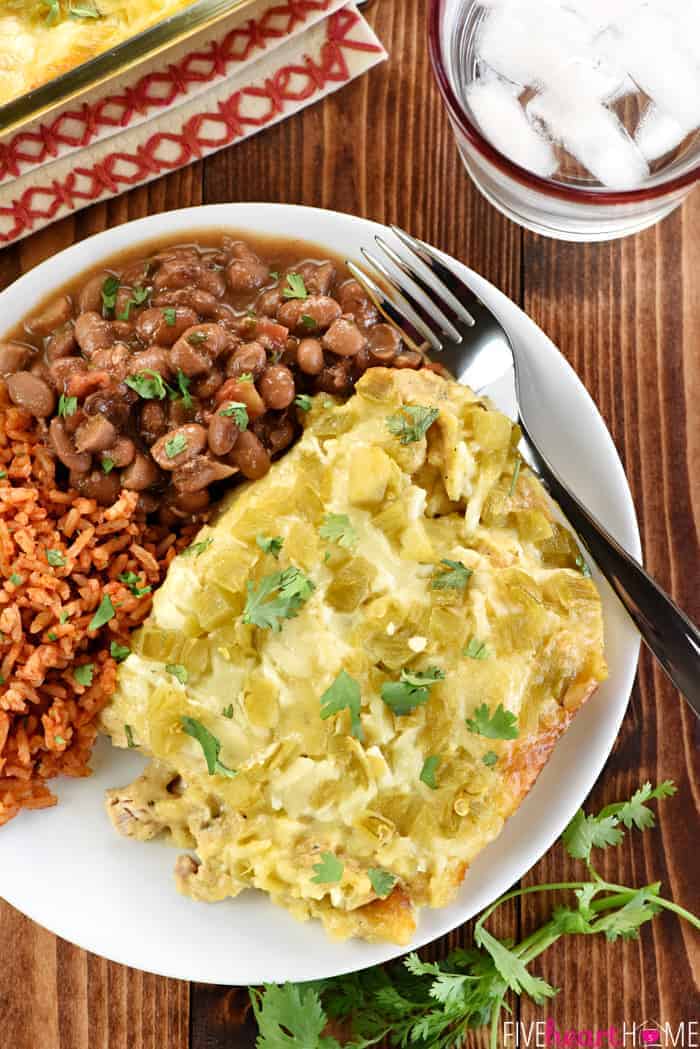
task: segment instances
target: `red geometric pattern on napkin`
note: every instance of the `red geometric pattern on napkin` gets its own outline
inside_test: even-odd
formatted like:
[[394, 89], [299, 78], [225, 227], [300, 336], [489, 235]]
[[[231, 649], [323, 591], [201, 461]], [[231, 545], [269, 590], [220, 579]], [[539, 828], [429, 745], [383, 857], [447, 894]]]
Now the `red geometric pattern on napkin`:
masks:
[[[218, 104], [217, 111], [195, 114], [184, 123], [178, 132], [156, 132], [132, 153], [113, 152], [91, 167], [77, 167], [61, 182], [55, 180], [48, 185], [29, 187], [11, 205], [0, 207], [0, 216], [13, 221], [12, 226], [0, 235], [0, 243], [8, 243], [32, 229], [35, 220], [52, 220], [63, 206], [73, 210], [97, 199], [106, 192], [114, 194], [201, 158], [206, 153], [230, 144], [250, 131], [264, 127], [283, 112], [285, 102], [308, 100], [330, 83], [341, 83], [351, 78], [345, 55], [346, 51], [379, 52], [382, 48], [366, 41], [353, 40], [350, 33], [362, 18], [354, 11], [342, 8], [327, 19], [327, 37], [322, 45], [318, 62], [307, 56], [301, 64], [283, 66], [265, 81], [264, 86], [243, 88]], [[267, 103], [263, 112], [258, 112], [262, 99]], [[254, 98], [256, 113], [247, 107]]]
[[147, 74], [118, 94], [107, 96], [91, 104], [85, 103], [79, 109], [63, 111], [50, 122], [42, 123], [37, 130], [17, 133], [8, 143], [0, 144], [0, 181], [19, 176], [27, 167], [38, 166], [60, 155], [61, 147], [85, 148], [105, 129], [127, 128], [135, 117], [142, 117], [155, 110], [167, 108], [187, 93], [189, 85], [209, 83], [227, 74], [231, 67], [246, 61], [257, 50], [264, 50], [269, 41], [286, 37], [313, 12], [325, 12], [331, 0], [288, 0], [266, 10], [259, 19], [252, 19], [234, 28], [220, 40], [213, 40], [204, 49], [188, 53], [181, 60], [162, 71]]

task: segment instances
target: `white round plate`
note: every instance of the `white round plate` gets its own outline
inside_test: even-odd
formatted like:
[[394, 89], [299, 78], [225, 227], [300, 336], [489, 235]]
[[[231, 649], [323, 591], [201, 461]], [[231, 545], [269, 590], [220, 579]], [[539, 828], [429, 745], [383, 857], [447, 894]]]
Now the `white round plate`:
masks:
[[[0, 895], [35, 921], [75, 944], [121, 963], [176, 978], [233, 985], [327, 977], [384, 962], [404, 952], [394, 945], [329, 941], [318, 922], [299, 923], [257, 891], [217, 904], [200, 904], [177, 894], [171, 870], [178, 852], [163, 844], [134, 842], [117, 836], [102, 807], [105, 788], [128, 783], [144, 764], [139, 756], [114, 749], [103, 739], [94, 752], [92, 779], [54, 783], [61, 803], [54, 809], [24, 813], [0, 830]], [[443, 909], [422, 911], [413, 947], [419, 946], [462, 924], [517, 881], [555, 841], [592, 787], [611, 750], [629, 698], [638, 658], [638, 637], [607, 586], [597, 575], [603, 598], [610, 677], [577, 716], [528, 797], [495, 842], [474, 862], [453, 904]], [[639, 535], [630, 492], [613, 442], [592, 400], [567, 362], [540, 329], [495, 287], [456, 262], [485, 302], [495, 310], [528, 360], [541, 390], [541, 406], [534, 433], [552, 464], [621, 543], [635, 556], [640, 556]], [[155, 238], [205, 229], [266, 234], [315, 242], [357, 260], [362, 246], [371, 247], [375, 233], [392, 234], [375, 223], [335, 212], [275, 204], [222, 204], [155, 215], [98, 234], [45, 261], [0, 295], [2, 326], [8, 330], [30, 310], [39, 297], [115, 253]], [[495, 391], [494, 398], [505, 411], [512, 409]]]

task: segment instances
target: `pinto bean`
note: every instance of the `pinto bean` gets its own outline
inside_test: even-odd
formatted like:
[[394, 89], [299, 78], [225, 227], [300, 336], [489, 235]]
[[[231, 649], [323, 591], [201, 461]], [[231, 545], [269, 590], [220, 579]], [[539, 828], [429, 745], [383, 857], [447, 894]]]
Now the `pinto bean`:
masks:
[[400, 349], [402, 344], [400, 336], [394, 327], [386, 323], [379, 323], [372, 326], [367, 333], [368, 346], [372, 363], [379, 365], [390, 364]]
[[249, 429], [241, 433], [229, 457], [229, 462], [240, 469], [241, 473], [248, 479], [255, 480], [265, 475], [269, 470], [271, 463], [269, 454], [259, 439]]
[[206, 488], [214, 482], [228, 478], [238, 472], [237, 467], [210, 458], [204, 455], [197, 455], [189, 461], [180, 466], [173, 474], [173, 483], [178, 491], [184, 493], [194, 493]]
[[226, 401], [235, 401], [243, 403], [246, 407], [250, 419], [254, 419], [264, 414], [266, 407], [264, 402], [255, 386], [252, 382], [238, 380], [231, 378], [222, 385], [215, 395], [215, 401], [218, 406]]
[[184, 288], [175, 290], [166, 291], [152, 297], [151, 302], [153, 307], [161, 307], [173, 306], [177, 308], [189, 309], [201, 317], [208, 318], [218, 317], [221, 305], [213, 294], [200, 288]]
[[192, 387], [192, 393], [198, 398], [202, 400], [208, 400], [220, 388], [224, 381], [223, 375], [218, 370], [212, 370], [209, 374], [196, 380]]
[[341, 360], [335, 364], [324, 367], [315, 382], [316, 390], [326, 392], [338, 396], [346, 396], [352, 391], [352, 383], [345, 360]]
[[305, 261], [296, 266], [294, 272], [298, 273], [304, 281], [309, 294], [327, 296], [336, 276], [335, 266], [329, 261], [318, 263], [313, 261]]
[[271, 455], [275, 455], [291, 444], [294, 439], [296, 428], [292, 420], [286, 417], [283, 417], [269, 424], [267, 435], [267, 444]]
[[174, 346], [170, 355], [170, 362], [173, 368], [181, 371], [187, 376], [191, 378], [205, 374], [209, 371], [211, 364], [205, 353], [189, 344], [181, 338]]
[[366, 328], [376, 323], [379, 319], [379, 314], [374, 304], [357, 280], [351, 279], [346, 281], [338, 288], [337, 295], [343, 313], [352, 315], [359, 327]]
[[418, 352], [409, 348], [405, 348], [394, 358], [393, 367], [399, 369], [416, 369], [420, 368], [423, 361], [422, 355]]
[[134, 459], [136, 452], [136, 447], [134, 443], [130, 438], [123, 436], [119, 436], [114, 443], [108, 450], [109, 457], [117, 468], [123, 468], [129, 465]]
[[121, 381], [131, 372], [131, 353], [128, 347], [121, 343], [117, 343], [110, 347], [97, 351], [91, 358], [91, 366], [98, 370], [109, 372], [113, 381]]
[[192, 407], [187, 407], [183, 399], [180, 398], [170, 401], [168, 408], [168, 429], [175, 429], [192, 421], [194, 404]]
[[150, 493], [146, 491], [140, 491], [136, 509], [139, 514], [144, 515], [152, 514], [158, 509], [161, 504], [161, 497], [154, 493]]
[[122, 487], [131, 490], [141, 492], [157, 483], [161, 475], [155, 463], [150, 456], [137, 451], [131, 463], [121, 471], [120, 478]]
[[301, 319], [307, 317], [312, 319], [316, 329], [323, 330], [329, 327], [342, 313], [341, 307], [336, 300], [327, 296], [309, 296], [306, 300], [294, 299], [283, 302], [276, 313], [278, 321], [289, 328], [302, 334], [308, 334], [311, 325]]
[[152, 262], [148, 259], [141, 259], [129, 263], [123, 270], [121, 274], [121, 279], [122, 283], [130, 287], [147, 285]]
[[176, 342], [171, 353], [171, 358], [176, 368], [181, 368], [184, 373], [188, 375], [202, 374], [209, 369], [210, 363], [231, 347], [231, 335], [216, 323], [205, 323], [193, 326], [185, 331]]
[[222, 415], [219, 410], [210, 420], [208, 430], [208, 442], [209, 448], [214, 455], [221, 456], [227, 455], [232, 449], [235, 444], [240, 432], [234, 418], [230, 416]]
[[324, 358], [321, 344], [318, 339], [306, 337], [300, 340], [297, 350], [297, 362], [301, 371], [309, 375], [316, 375], [320, 373], [324, 364]]
[[168, 415], [166, 405], [156, 401], [148, 401], [142, 404], [140, 411], [140, 431], [148, 444], [152, 444], [168, 430]]
[[70, 356], [76, 352], [77, 346], [73, 325], [69, 323], [58, 329], [48, 338], [46, 346], [46, 355], [51, 361]]
[[296, 391], [294, 378], [292, 372], [285, 365], [277, 364], [266, 368], [259, 381], [259, 392], [268, 407], [274, 410], [280, 410], [286, 408], [294, 399]]
[[106, 270], [90, 278], [85, 284], [81, 290], [78, 297], [78, 309], [80, 313], [91, 312], [101, 313], [103, 305], [102, 295], [102, 291], [105, 281], [110, 275]]
[[175, 259], [162, 263], [153, 281], [153, 286], [155, 293], [167, 289], [179, 289], [191, 286], [196, 286], [202, 288], [218, 299], [224, 295], [226, 288], [226, 282], [221, 272], [203, 265], [199, 258], [195, 257], [195, 261], [188, 261], [181, 259]]
[[116, 501], [122, 486], [119, 476], [111, 471], [108, 475], [101, 469], [94, 469], [85, 476], [78, 479], [75, 486], [80, 494], [95, 501], [102, 506], [110, 506]]
[[30, 317], [24, 324], [27, 331], [40, 336], [46, 336], [67, 322], [72, 317], [72, 309], [71, 300], [67, 295], [63, 295], [49, 303], [41, 312]]
[[128, 374], [133, 375], [148, 371], [156, 372], [165, 379], [170, 378], [173, 373], [170, 353], [163, 347], [155, 345], [145, 350], [132, 354], [129, 361]]
[[60, 393], [66, 393], [72, 376], [76, 374], [86, 373], [87, 369], [87, 364], [82, 358], [70, 357], [55, 360], [49, 367], [49, 375], [50, 381], [56, 391]]
[[226, 271], [230, 287], [234, 291], [244, 291], [255, 290], [264, 286], [269, 280], [269, 269], [267, 265], [243, 242], [234, 242], [230, 249], [231, 261]]
[[105, 451], [113, 445], [117, 437], [117, 430], [113, 425], [103, 414], [90, 415], [87, 420], [77, 431], [75, 435], [75, 446], [78, 452], [88, 452], [93, 453]]
[[259, 294], [255, 304], [255, 311], [258, 316], [276, 316], [277, 311], [283, 300], [279, 286], [266, 289]]
[[136, 321], [136, 331], [140, 339], [147, 344], [156, 343], [160, 346], [171, 347], [183, 333], [196, 324], [198, 319], [197, 312], [189, 307], [172, 306], [172, 315], [167, 308], [148, 308], [142, 311]]
[[49, 416], [53, 413], [56, 402], [55, 393], [49, 384], [43, 379], [27, 371], [18, 371], [8, 377], [7, 382], [8, 393], [12, 402], [19, 407], [24, 409], [37, 418], [44, 418]]
[[24, 369], [36, 352], [34, 348], [17, 342], [8, 341], [6, 342], [0, 342], [0, 374], [5, 375], [9, 375], [20, 370]]
[[228, 376], [236, 378], [243, 374], [250, 374], [256, 379], [261, 375], [267, 364], [267, 355], [263, 346], [258, 341], [253, 341], [244, 344], [237, 349], [229, 359], [226, 371]]
[[57, 457], [69, 470], [84, 474], [90, 469], [91, 457], [89, 453], [85, 452], [80, 453], [76, 450], [61, 418], [56, 417], [51, 420], [49, 427], [49, 441]]
[[178, 510], [188, 514], [195, 514], [200, 512], [208, 506], [210, 502], [210, 495], [206, 488], [196, 492], [187, 492], [181, 491], [174, 500], [174, 505]]
[[128, 424], [132, 405], [138, 401], [137, 395], [123, 386], [111, 387], [107, 385], [86, 396], [83, 406], [88, 415], [103, 414], [119, 429], [123, 429]]
[[66, 393], [70, 396], [75, 396], [80, 399], [97, 390], [108, 387], [111, 382], [111, 377], [109, 372], [104, 370], [96, 371], [74, 372], [68, 381]]
[[341, 317], [335, 320], [322, 339], [322, 344], [325, 349], [337, 355], [345, 357], [353, 356], [365, 347], [367, 340], [354, 321], [345, 317]]
[[89, 357], [98, 350], [111, 346], [117, 339], [112, 322], [103, 319], [98, 312], [89, 311], [79, 315], [75, 323], [75, 338], [82, 352]]
[[[160, 467], [168, 471], [175, 471], [186, 462], [203, 451], [207, 443], [207, 431], [202, 425], [195, 423], [189, 423], [169, 431], [157, 440], [150, 449], [151, 455]], [[172, 450], [182, 445], [180, 452]]]

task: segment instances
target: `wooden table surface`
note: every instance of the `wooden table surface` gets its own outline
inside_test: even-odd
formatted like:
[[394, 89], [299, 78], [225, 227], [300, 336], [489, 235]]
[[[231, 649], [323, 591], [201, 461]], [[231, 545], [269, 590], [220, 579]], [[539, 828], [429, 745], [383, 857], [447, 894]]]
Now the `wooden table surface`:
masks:
[[[0, 253], [0, 280], [4, 285], [59, 247], [130, 219], [191, 204], [253, 200], [318, 205], [401, 225], [469, 263], [525, 309], [561, 349], [581, 377], [606, 420], [626, 468], [640, 521], [647, 567], [696, 621], [700, 619], [700, 577], [697, 537], [700, 478], [700, 190], [660, 226], [632, 238], [603, 245], [573, 245], [539, 238], [511, 224], [485, 202], [465, 175], [428, 64], [424, 0], [375, 0], [368, 15], [391, 54], [390, 61], [316, 106], [242, 144], [104, 204], [99, 204]], [[240, 991], [161, 978], [113, 964], [62, 941], [0, 902], [0, 1049], [253, 1049], [254, 1035]], [[698, 723], [645, 652], [635, 689], [618, 741], [589, 801], [593, 808], [629, 795], [642, 781], [676, 780], [679, 795], [662, 805], [658, 831], [628, 835], [622, 846], [607, 853], [602, 870], [610, 881], [640, 885], [660, 878], [668, 896], [696, 912], [700, 910], [698, 847]], [[548, 1009], [560, 1027], [601, 1027], [651, 1019], [676, 1025], [699, 1017], [700, 944], [688, 928], [668, 914], [645, 926], [640, 940], [610, 945], [588, 938], [567, 938], [538, 961], [538, 968], [561, 992]], [[528, 874], [525, 883], [567, 880], [573, 866], [556, 846]], [[500, 935], [519, 935], [544, 919], [533, 902], [523, 911], [513, 906], [501, 919]], [[523, 1000], [519, 1016], [526, 1022], [545, 1014]], [[469, 925], [450, 936], [450, 944], [469, 942]], [[465, 1045], [486, 1047], [486, 1033], [473, 1033]]]

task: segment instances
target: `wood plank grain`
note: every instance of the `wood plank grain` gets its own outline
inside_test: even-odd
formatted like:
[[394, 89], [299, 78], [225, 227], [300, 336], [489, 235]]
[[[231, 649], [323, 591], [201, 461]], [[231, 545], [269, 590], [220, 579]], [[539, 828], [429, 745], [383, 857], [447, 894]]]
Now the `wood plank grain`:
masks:
[[[689, 234], [700, 222], [700, 195], [696, 195], [661, 225], [634, 238], [607, 245], [564, 245], [527, 234], [524, 241], [525, 307], [562, 350], [589, 389], [606, 420], [625, 465], [639, 517], [647, 566], [693, 618], [700, 616], [697, 538], [693, 512], [700, 490], [698, 466], [699, 415], [697, 411], [700, 311], [696, 277], [700, 254], [697, 238]], [[674, 779], [680, 788], [677, 797], [660, 805], [659, 829], [642, 835], [630, 832], [622, 846], [602, 855], [599, 866], [604, 877], [619, 884], [641, 885], [661, 879], [665, 894], [697, 913], [700, 899], [697, 865], [690, 861], [698, 818], [698, 723], [645, 651], [631, 704], [612, 756], [588, 804], [594, 811], [610, 801], [627, 797], [641, 782]], [[648, 1020], [677, 1025], [697, 1018], [700, 947], [697, 935], [668, 914], [644, 929], [640, 941], [612, 944], [580, 938], [560, 942], [537, 967], [562, 991], [545, 1012], [523, 1002], [522, 1021], [530, 1022], [549, 1012], [560, 1028], [604, 1028]], [[581, 869], [555, 847], [526, 877], [525, 884], [570, 879]], [[543, 906], [534, 901], [528, 902], [526, 929], [544, 919]]]

